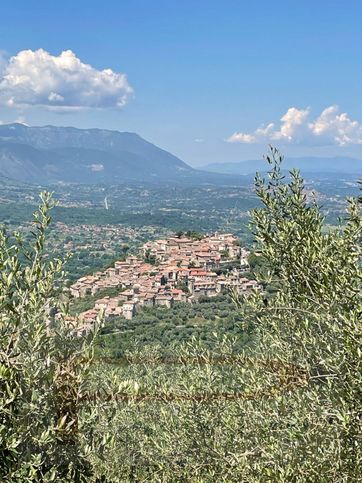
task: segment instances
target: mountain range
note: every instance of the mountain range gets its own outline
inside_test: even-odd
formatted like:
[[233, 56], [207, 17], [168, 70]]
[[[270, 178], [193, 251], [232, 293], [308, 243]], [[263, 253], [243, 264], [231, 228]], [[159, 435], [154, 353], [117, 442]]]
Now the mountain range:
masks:
[[[63, 182], [86, 183], [115, 183], [127, 181], [157, 181], [181, 179], [187, 179], [195, 175], [202, 176], [204, 174], [192, 168], [177, 157], [145, 140], [137, 134], [99, 129], [79, 129], [71, 127], [57, 127], [53, 126], [31, 127], [17, 123], [0, 126], [0, 175], [10, 178], [31, 183], [48, 183]], [[211, 174], [212, 179], [216, 176]]]
[[[179, 158], [147, 141], [135, 133], [123, 132], [100, 129], [80, 129], [72, 127], [61, 127], [53, 126], [33, 127], [17, 123], [0, 125], [0, 177], [33, 184], [72, 183], [95, 184], [101, 183], [110, 184], [137, 182], [157, 184], [167, 182], [171, 183], [233, 185], [249, 183], [256, 170], [267, 171], [267, 163], [261, 160], [236, 163], [227, 163], [211, 164], [200, 169], [194, 169]], [[362, 173], [362, 161], [350, 158], [290, 158], [285, 160], [284, 168], [298, 167], [307, 173]]]
[[[361, 176], [362, 172], [362, 160], [346, 157], [314, 157], [292, 158], [286, 158], [283, 162], [283, 169], [290, 170], [294, 168], [300, 169], [303, 173], [314, 174], [353, 174]], [[248, 175], [253, 174], [257, 171], [263, 172], [267, 171], [268, 167], [267, 163], [263, 160], [249, 160], [249, 161], [218, 163], [208, 164], [202, 168], [209, 172], [237, 175]]]

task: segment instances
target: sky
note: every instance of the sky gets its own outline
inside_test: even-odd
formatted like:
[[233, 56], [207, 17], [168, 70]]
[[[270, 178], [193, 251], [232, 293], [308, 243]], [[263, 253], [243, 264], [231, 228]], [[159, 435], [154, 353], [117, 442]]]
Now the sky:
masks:
[[249, 1], [239, 0], [86, 0], [0, 0], [0, 123], [21, 122], [31, 125], [51, 124], [84, 128], [94, 127], [135, 132], [194, 166], [201, 166], [216, 162], [232, 162], [261, 158], [269, 143], [278, 146], [288, 156], [350, 156], [362, 159], [362, 2], [358, 0]]

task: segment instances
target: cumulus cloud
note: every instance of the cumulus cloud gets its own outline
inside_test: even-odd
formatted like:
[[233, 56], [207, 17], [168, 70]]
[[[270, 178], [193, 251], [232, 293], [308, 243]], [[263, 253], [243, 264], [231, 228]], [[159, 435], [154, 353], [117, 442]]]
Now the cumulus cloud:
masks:
[[121, 108], [126, 104], [133, 92], [124, 73], [116, 73], [110, 69], [98, 70], [88, 64], [83, 63], [71, 50], [64, 51], [58, 56], [54, 56], [42, 49], [34, 51], [25, 50], [10, 58], [0, 73], [0, 104], [10, 107], [23, 107], [40, 106], [54, 111], [77, 110], [88, 108]]
[[282, 143], [301, 144], [324, 145], [337, 145], [341, 146], [355, 144], [362, 144], [362, 124], [357, 121], [350, 118], [347, 113], [340, 113], [338, 106], [333, 105], [323, 110], [316, 118], [310, 119], [311, 115], [310, 108], [300, 109], [293, 107], [289, 108], [286, 113], [282, 116], [278, 128], [273, 122], [265, 126], [263, 125], [251, 133], [236, 132], [227, 139], [227, 142], [234, 143], [264, 143], [270, 141], [277, 141]]

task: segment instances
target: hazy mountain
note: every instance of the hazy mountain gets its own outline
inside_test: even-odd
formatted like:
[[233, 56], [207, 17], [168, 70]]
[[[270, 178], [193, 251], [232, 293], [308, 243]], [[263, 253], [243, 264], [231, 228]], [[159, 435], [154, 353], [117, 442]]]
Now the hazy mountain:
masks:
[[[347, 157], [305, 157], [303, 158], [286, 158], [283, 163], [284, 169], [298, 168], [305, 173], [339, 173], [362, 175], [362, 160], [355, 159]], [[252, 160], [232, 163], [215, 163], [202, 167], [208, 171], [218, 173], [235, 174], [242, 175], [253, 174], [257, 171], [266, 172], [269, 165], [263, 160]]]
[[[98, 183], [113, 184], [127, 182], [146, 182], [157, 183], [161, 182], [203, 184], [221, 184], [232, 185], [250, 182], [250, 176], [240, 175], [254, 175], [256, 170], [263, 171], [267, 170], [267, 165], [263, 160], [232, 163], [211, 164], [200, 170], [194, 169], [175, 156], [145, 140], [135, 133], [122, 132], [99, 129], [79, 129], [71, 127], [57, 127], [53, 126], [31, 127], [21, 124], [0, 125], [0, 176], [28, 183], [43, 184], [62, 182], [94, 184]], [[362, 173], [362, 161], [350, 158], [335, 157], [337, 158], [297, 158], [285, 159], [284, 168], [300, 167], [304, 173], [352, 173], [357, 175]]]
[[[133, 133], [94, 129], [79, 129], [71, 127], [56, 127], [52, 126], [36, 127], [30, 127], [20, 124], [0, 125], [0, 175], [22, 181], [33, 183], [69, 182], [84, 183], [114, 183], [132, 180], [137, 181], [190, 180], [194, 177], [208, 180], [208, 174], [195, 170], [178, 158], [143, 139], [138, 135]], [[210, 174], [210, 179], [217, 178], [214, 174]]]

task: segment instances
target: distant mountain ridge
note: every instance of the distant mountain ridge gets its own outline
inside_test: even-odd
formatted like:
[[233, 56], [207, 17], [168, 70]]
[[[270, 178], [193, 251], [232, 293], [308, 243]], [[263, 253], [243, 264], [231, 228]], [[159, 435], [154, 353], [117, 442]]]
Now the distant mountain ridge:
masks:
[[[293, 168], [298, 168], [304, 173], [339, 173], [362, 175], [362, 160], [346, 157], [337, 156], [339, 157], [314, 157], [292, 158], [285, 158], [283, 164], [283, 168], [289, 170]], [[215, 163], [209, 164], [203, 167], [206, 171], [217, 173], [245, 175], [255, 174], [256, 171], [265, 172], [268, 168], [267, 163], [263, 160], [251, 160], [232, 163]]]
[[[147, 141], [135, 133], [114, 131], [102, 129], [83, 129], [53, 126], [32, 127], [16, 123], [0, 126], [0, 176], [18, 181], [32, 184], [47, 185], [55, 183], [107, 184], [132, 183], [171, 183], [201, 185], [207, 184], [220, 185], [237, 185], [250, 183], [257, 170], [264, 172], [268, 169], [264, 160], [211, 164], [201, 169], [194, 169], [179, 158]], [[362, 160], [339, 158], [290, 158], [285, 160], [283, 168], [299, 167], [304, 173], [352, 173], [362, 175]]]
[[[122, 132], [99, 129], [79, 129], [72, 127], [58, 127], [54, 126], [32, 127], [16, 124], [0, 125], [0, 175], [21, 181], [32, 183], [72, 182], [77, 183], [114, 183], [128, 181], [157, 181], [181, 179], [188, 179], [193, 176], [203, 177], [204, 173], [194, 169], [175, 156], [145, 140], [135, 133]], [[216, 176], [211, 174], [211, 178]]]

